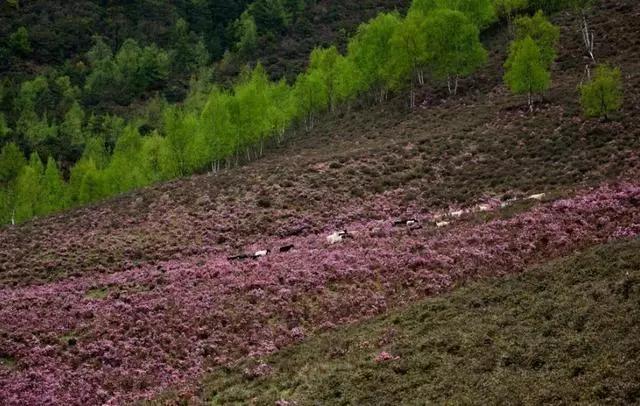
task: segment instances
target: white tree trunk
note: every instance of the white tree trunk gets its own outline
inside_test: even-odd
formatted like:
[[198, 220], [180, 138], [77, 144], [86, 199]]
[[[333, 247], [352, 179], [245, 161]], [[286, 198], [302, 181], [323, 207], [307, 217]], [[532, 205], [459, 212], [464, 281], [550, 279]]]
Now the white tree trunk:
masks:
[[593, 31], [591, 31], [585, 14], [583, 12], [582, 17], [582, 33], [584, 45], [587, 53], [593, 62], [596, 63], [596, 60], [594, 54], [594, 38], [595, 36]]

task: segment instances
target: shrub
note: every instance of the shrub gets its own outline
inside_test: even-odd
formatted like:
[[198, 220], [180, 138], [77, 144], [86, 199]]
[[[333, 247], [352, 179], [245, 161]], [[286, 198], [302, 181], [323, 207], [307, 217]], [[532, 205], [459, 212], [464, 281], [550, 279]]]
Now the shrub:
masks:
[[620, 69], [602, 65], [597, 68], [595, 74], [594, 78], [587, 83], [580, 86], [582, 107], [587, 117], [600, 117], [608, 119], [609, 114], [613, 113], [621, 109], [623, 100], [622, 81], [622, 77]]

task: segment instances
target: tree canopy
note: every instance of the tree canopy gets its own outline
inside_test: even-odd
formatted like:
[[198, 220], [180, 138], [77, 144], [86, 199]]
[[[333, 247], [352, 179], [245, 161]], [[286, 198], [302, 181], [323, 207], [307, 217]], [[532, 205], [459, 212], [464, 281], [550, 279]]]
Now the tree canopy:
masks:
[[585, 113], [589, 117], [600, 117], [608, 119], [609, 115], [621, 109], [623, 100], [622, 79], [622, 75], [619, 68], [615, 68], [605, 65], [601, 65], [596, 68], [594, 77], [588, 83], [584, 84], [580, 87], [581, 93], [581, 103]]
[[539, 47], [531, 37], [527, 36], [526, 38], [513, 42], [510, 51], [509, 58], [506, 65], [507, 69], [504, 79], [511, 91], [517, 94], [528, 94], [528, 102], [530, 110], [533, 110], [533, 95], [545, 91], [549, 87], [551, 78]]

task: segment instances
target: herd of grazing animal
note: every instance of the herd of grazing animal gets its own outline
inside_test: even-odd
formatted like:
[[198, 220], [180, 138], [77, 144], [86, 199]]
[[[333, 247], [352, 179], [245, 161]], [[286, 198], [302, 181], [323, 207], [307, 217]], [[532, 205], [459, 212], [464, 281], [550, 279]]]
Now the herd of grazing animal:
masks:
[[[451, 225], [451, 221], [460, 217], [467, 213], [491, 211], [492, 207], [490, 204], [481, 204], [471, 209], [465, 210], [464, 209], [451, 211], [444, 215], [438, 215], [434, 217], [433, 225], [438, 228], [442, 228]], [[251, 253], [244, 253], [228, 257], [228, 261], [241, 261], [249, 259], [257, 260], [267, 256], [272, 252], [269, 248]], [[341, 243], [348, 239], [354, 239], [354, 234], [346, 230], [340, 230], [334, 232], [326, 237], [326, 242], [330, 245]], [[404, 227], [410, 231], [413, 230], [421, 229], [422, 225], [419, 220], [412, 218], [408, 219], [400, 219], [393, 222], [393, 227]], [[296, 248], [292, 243], [281, 247], [277, 251], [280, 253], [288, 253]], [[545, 193], [539, 193], [527, 197], [523, 200], [533, 200], [542, 201], [546, 195]], [[519, 199], [511, 199], [501, 203], [499, 207], [504, 208]]]

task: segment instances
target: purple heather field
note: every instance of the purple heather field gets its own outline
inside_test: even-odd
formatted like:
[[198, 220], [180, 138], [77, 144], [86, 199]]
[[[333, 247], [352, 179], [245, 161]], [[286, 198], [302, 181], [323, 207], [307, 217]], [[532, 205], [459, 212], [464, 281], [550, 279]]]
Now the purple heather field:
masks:
[[[608, 240], [631, 238], [640, 234], [640, 184], [622, 183], [583, 191], [575, 196], [541, 204], [508, 218], [497, 216], [483, 223], [472, 210], [443, 227], [436, 227], [434, 222], [442, 213], [422, 214], [420, 230], [394, 226], [387, 213], [403, 211], [386, 195], [370, 203], [378, 210], [374, 220], [345, 224], [353, 238], [330, 246], [325, 239], [333, 230], [285, 238], [269, 237], [246, 247], [247, 251], [270, 248], [276, 252], [260, 260], [230, 261], [219, 251], [142, 265], [110, 273], [90, 273], [30, 285], [0, 288], [0, 356], [11, 361], [11, 366], [0, 366], [0, 403], [10, 405], [39, 404], [120, 404], [153, 397], [170, 387], [187, 397], [194, 393], [198, 378], [215, 366], [233, 363], [245, 356], [260, 357], [317, 332], [364, 319], [448, 289], [471, 278], [521, 272], [529, 265]], [[491, 200], [481, 208], [498, 215], [500, 206]], [[279, 254], [278, 247], [295, 244], [293, 251]], [[358, 209], [346, 206], [344, 214]]]

